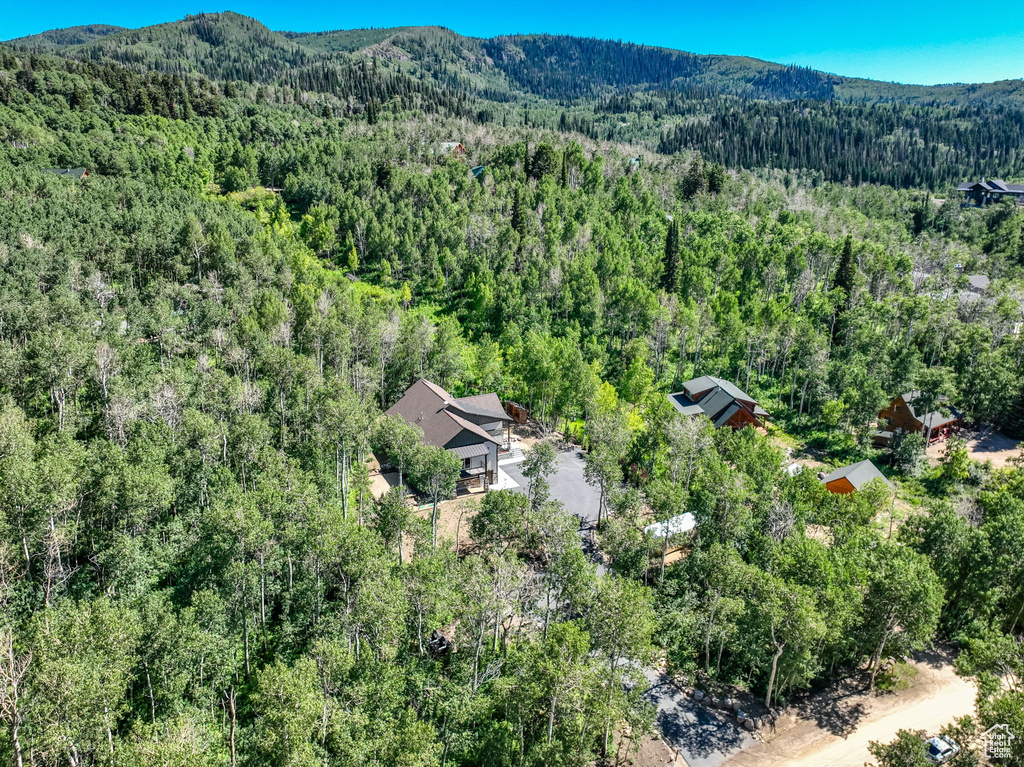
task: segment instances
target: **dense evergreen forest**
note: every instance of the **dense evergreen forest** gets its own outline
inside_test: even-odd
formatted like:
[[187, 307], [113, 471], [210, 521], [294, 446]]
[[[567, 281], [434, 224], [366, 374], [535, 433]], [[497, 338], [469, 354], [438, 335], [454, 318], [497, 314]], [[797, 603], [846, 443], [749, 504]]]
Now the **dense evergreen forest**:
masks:
[[312, 92], [333, 113], [348, 115], [395, 99], [397, 107], [465, 118], [486, 124], [517, 125], [580, 132], [596, 140], [639, 143], [664, 154], [695, 151], [732, 169], [783, 168], [817, 173], [826, 181], [930, 188], [943, 194], [965, 178], [1023, 175], [1024, 88], [1020, 80], [978, 85], [908, 86], [855, 79], [740, 57], [699, 55], [626, 43], [552, 35], [508, 36], [479, 41], [439, 28], [368, 29], [305, 34], [273, 32], [255, 20], [231, 13], [190, 16], [182, 21], [134, 30], [98, 25], [49, 32], [11, 42], [26, 51], [45, 51], [100, 65], [113, 62], [135, 73], [200, 74], [210, 79], [265, 85], [257, 99], [290, 104]]
[[[613, 759], [653, 727], [642, 670], [663, 657], [675, 674], [754, 695], [770, 709], [847, 675], [883, 684], [883, 661], [940, 640], [960, 643], [959, 670], [980, 683], [976, 719], [955, 723], [958, 734], [1005, 722], [1024, 734], [1024, 473], [974, 462], [955, 438], [933, 467], [917, 434], [881, 452], [870, 445], [878, 410], [910, 388], [932, 403], [955, 402], [968, 420], [1023, 432], [1024, 209], [1007, 202], [977, 211], [940, 197], [959, 174], [1019, 172], [1013, 142], [989, 144], [1016, 107], [772, 101], [784, 85], [816, 99], [811, 75], [795, 69], [764, 77], [760, 97], [705, 91], [734, 121], [697, 120], [664, 84], [695, 63], [666, 54], [664, 64], [627, 75], [608, 69], [599, 82], [621, 90], [639, 77], [660, 87], [635, 94], [565, 92], [574, 79], [536, 67], [531, 42], [493, 78], [459, 52], [436, 77], [388, 38], [359, 37], [382, 55], [355, 60], [340, 36], [303, 49], [301, 40], [201, 16], [180, 26], [47, 37], [49, 48], [0, 47], [0, 648], [1, 758], [20, 765], [586, 765]], [[415, 432], [382, 414], [420, 376], [460, 395], [494, 392], [529, 408], [540, 430], [558, 430], [585, 448], [587, 480], [601, 491], [600, 568], [583, 546], [572, 511], [549, 495], [554, 451], [539, 447], [527, 457], [528, 493], [489, 492], [460, 533], [473, 543], [457, 548], [396, 492], [373, 498], [367, 461], [372, 450], [395, 459], [424, 503], [452, 492], [444, 451], [419, 447]], [[679, 418], [664, 395], [697, 374], [722, 376], [752, 393], [769, 412], [772, 430], [713, 430], [709, 421]], [[827, 466], [873, 457], [893, 480], [848, 496], [829, 495], [812, 471], [784, 472], [785, 446], [807, 448]], [[667, 563], [643, 527], [690, 510], [699, 531], [678, 563]], [[903, 152], [884, 137], [935, 131]], [[598, 61], [601, 45], [572, 43], [581, 61]], [[618, 124], [625, 115], [656, 127], [646, 137]], [[548, 100], [511, 91], [509, 81], [549, 90]], [[84, 179], [47, 174], [45, 168], [86, 167]], [[993, 280], [981, 296], [969, 291], [972, 274]], [[457, 140], [467, 157], [443, 149]]]

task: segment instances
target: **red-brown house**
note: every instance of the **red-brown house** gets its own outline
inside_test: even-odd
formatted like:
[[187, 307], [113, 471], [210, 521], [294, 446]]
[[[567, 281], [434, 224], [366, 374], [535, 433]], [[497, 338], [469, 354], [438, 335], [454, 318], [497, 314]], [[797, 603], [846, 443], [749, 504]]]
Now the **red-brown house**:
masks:
[[919, 400], [921, 391], [915, 390], [900, 395], [892, 401], [889, 407], [879, 412], [880, 423], [884, 429], [875, 436], [875, 443], [883, 446], [888, 444], [893, 430], [900, 429], [907, 432], [924, 434], [929, 443], [946, 437], [962, 422], [962, 414], [955, 407], [945, 406], [946, 413], [936, 410], [924, 414], [916, 404]]
[[759, 406], [755, 400], [730, 382], [713, 376], [702, 376], [683, 383], [682, 391], [668, 395], [671, 403], [677, 411], [685, 415], [706, 415], [718, 429], [724, 426], [739, 428], [750, 425], [763, 427], [768, 413]]

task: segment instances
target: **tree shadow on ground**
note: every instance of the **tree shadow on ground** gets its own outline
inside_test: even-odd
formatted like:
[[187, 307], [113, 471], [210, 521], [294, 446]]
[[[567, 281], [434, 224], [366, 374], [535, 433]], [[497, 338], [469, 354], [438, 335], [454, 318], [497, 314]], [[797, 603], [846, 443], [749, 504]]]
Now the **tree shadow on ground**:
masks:
[[716, 753], [726, 754], [736, 750], [741, 746], [744, 740], [742, 732], [732, 723], [725, 721], [717, 721], [695, 722], [688, 717], [679, 716], [677, 710], [658, 711], [657, 724], [664, 738], [671, 744], [683, 752], [685, 756], [701, 758], [706, 758]]

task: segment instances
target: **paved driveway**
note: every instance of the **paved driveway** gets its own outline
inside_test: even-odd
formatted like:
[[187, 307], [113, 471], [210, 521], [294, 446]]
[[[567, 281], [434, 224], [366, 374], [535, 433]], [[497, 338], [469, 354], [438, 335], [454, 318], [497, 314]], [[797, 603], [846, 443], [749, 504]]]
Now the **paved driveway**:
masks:
[[757, 743], [751, 736], [722, 714], [695, 702], [672, 685], [666, 676], [654, 669], [644, 669], [650, 688], [644, 697], [657, 708], [656, 721], [665, 741], [680, 752], [690, 767], [717, 767], [741, 750]]
[[[599, 492], [584, 479], [584, 460], [578, 450], [570, 450], [557, 453], [557, 471], [549, 478], [551, 499], [561, 501], [569, 512], [582, 517], [591, 523], [595, 523], [598, 515]], [[521, 473], [522, 463], [501, 465], [501, 469], [507, 473], [510, 478], [520, 486], [519, 491], [525, 493], [528, 482]]]

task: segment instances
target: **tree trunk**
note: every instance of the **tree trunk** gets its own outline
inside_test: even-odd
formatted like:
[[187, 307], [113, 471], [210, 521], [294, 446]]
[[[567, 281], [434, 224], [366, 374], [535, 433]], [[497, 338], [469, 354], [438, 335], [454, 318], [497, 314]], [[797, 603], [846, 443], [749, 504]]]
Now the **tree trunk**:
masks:
[[890, 632], [887, 629], [883, 634], [879, 645], [876, 651], [875, 656], [872, 662], [872, 670], [869, 682], [868, 689], [869, 691], [873, 690], [874, 683], [880, 666], [883, 652]]
[[433, 504], [431, 517], [432, 531], [432, 544], [435, 549], [437, 545], [437, 538], [438, 526], [437, 521], [438, 497], [435, 495], [433, 499]]
[[236, 763], [236, 747], [235, 738], [237, 715], [236, 707], [235, 690], [233, 686], [229, 690], [228, 702], [230, 715], [229, 732], [229, 745], [230, 767], [235, 767]]
[[776, 647], [776, 651], [773, 657], [765, 701], [765, 706], [770, 708], [774, 684], [777, 672], [777, 663], [783, 652], [785, 647], [785, 643], [778, 643], [775, 637], [775, 628], [773, 624], [771, 628], [771, 638]]
[[716, 589], [714, 600], [708, 616], [708, 624], [705, 636], [705, 670], [710, 671], [710, 648], [711, 636], [713, 632], [715, 615], [716, 615], [722, 593]]

